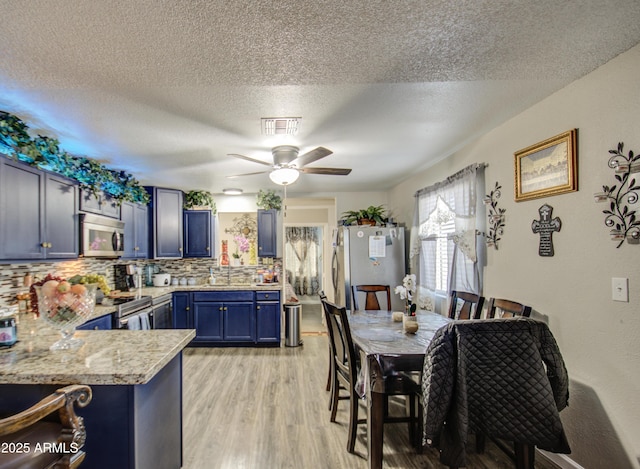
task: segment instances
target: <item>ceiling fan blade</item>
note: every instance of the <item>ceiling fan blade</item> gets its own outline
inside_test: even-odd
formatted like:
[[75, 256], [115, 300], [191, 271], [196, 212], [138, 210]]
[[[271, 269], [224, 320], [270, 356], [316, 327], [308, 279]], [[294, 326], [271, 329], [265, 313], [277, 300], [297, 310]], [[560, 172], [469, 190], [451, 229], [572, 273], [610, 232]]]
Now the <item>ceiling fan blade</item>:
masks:
[[265, 165], [268, 166], [274, 166], [270, 163], [259, 160], [242, 155], [238, 154], [228, 154], [228, 156], [230, 156], [246, 160], [252, 162]]
[[318, 147], [302, 155], [298, 156], [298, 158], [291, 163], [300, 168], [301, 168], [310, 163], [318, 160], [332, 154], [333, 152], [323, 147]]
[[309, 167], [305, 168], [302, 168], [298, 170], [307, 174], [313, 174], [334, 175], [347, 175], [351, 173], [352, 169], [342, 168], [326, 168]]
[[226, 176], [227, 178], [232, 179], [239, 177], [255, 175], [268, 173], [268, 171], [262, 171], [260, 172], [256, 172], [240, 174], [236, 175]]

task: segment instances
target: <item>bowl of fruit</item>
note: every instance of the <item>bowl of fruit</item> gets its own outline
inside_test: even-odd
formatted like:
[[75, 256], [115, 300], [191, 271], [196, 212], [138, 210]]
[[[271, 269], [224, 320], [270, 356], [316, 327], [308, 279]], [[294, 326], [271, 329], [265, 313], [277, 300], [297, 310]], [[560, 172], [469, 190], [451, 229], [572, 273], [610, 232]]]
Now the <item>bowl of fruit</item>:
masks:
[[94, 283], [73, 283], [65, 279], [48, 275], [40, 284], [34, 284], [33, 288], [37, 299], [36, 307], [40, 317], [46, 321], [49, 325], [59, 330], [63, 338], [52, 345], [50, 350], [66, 350], [76, 348], [82, 345], [83, 341], [73, 337], [76, 327], [90, 318], [94, 310], [96, 292], [98, 285]]

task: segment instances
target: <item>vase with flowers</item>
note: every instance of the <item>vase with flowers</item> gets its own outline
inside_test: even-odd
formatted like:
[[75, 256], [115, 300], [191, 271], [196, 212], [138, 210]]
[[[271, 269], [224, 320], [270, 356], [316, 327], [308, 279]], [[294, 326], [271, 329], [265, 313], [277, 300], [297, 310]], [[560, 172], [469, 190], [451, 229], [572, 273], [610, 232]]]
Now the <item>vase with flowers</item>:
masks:
[[238, 235], [233, 238], [236, 244], [236, 249], [234, 253], [232, 253], [233, 260], [234, 266], [239, 266], [242, 261], [242, 255], [248, 252], [250, 248], [250, 244], [248, 239], [242, 235]]
[[405, 300], [405, 313], [403, 317], [403, 328], [404, 332], [411, 333], [417, 332], [418, 328], [416, 313], [417, 305], [413, 301], [416, 285], [416, 278], [415, 274], [408, 274], [403, 279], [403, 284], [395, 287], [394, 294], [399, 294], [401, 299]]

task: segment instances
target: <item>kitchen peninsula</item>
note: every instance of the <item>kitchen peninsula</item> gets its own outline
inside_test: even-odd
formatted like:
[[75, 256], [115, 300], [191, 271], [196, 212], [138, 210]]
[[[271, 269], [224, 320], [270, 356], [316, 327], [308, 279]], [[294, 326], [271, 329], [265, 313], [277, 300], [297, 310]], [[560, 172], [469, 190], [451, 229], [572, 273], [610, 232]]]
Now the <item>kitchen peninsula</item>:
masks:
[[119, 330], [97, 331], [77, 331], [75, 336], [84, 340], [84, 344], [76, 351], [50, 351], [49, 346], [59, 338], [59, 334], [41, 321], [23, 316], [18, 327], [18, 342], [12, 347], [0, 351], [0, 413], [9, 414], [25, 409], [56, 389], [69, 384], [85, 384], [92, 388], [93, 400], [86, 408], [78, 409], [78, 414], [84, 418], [87, 431], [85, 465], [94, 468], [180, 468], [182, 464], [182, 349], [196, 336], [193, 329], [136, 331]]

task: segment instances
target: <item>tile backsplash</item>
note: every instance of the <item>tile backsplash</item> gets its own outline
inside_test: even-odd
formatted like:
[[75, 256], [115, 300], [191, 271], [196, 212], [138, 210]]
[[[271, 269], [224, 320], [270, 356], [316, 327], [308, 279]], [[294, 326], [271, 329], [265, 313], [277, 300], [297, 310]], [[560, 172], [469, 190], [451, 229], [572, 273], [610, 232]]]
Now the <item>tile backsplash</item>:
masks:
[[[157, 259], [131, 260], [108, 260], [92, 258], [82, 258], [75, 260], [51, 262], [18, 262], [11, 264], [0, 264], [0, 306], [16, 304], [16, 295], [28, 291], [23, 285], [24, 276], [29, 272], [33, 277], [34, 281], [44, 278], [48, 273], [67, 278], [77, 274], [99, 274], [105, 276], [110, 287], [114, 288], [114, 265], [121, 264], [133, 264], [143, 269], [147, 264], [155, 264], [161, 273], [170, 273], [173, 277], [195, 278], [198, 284], [205, 284], [209, 276], [209, 269], [213, 268], [214, 276], [218, 279], [218, 283], [224, 283], [229, 279], [231, 283], [249, 283], [255, 280], [257, 270], [268, 266], [261, 265], [233, 267], [219, 266], [216, 259], [189, 258], [172, 260]], [[274, 259], [275, 264], [281, 264], [280, 259]]]

